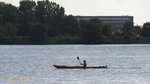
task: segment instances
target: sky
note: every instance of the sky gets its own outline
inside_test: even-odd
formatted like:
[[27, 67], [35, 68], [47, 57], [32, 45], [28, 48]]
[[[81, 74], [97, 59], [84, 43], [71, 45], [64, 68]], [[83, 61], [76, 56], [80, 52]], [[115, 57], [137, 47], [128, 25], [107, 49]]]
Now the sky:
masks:
[[[65, 8], [65, 14], [70, 15], [70, 14], [76, 16], [76, 15], [85, 16], [128, 16], [134, 16], [134, 25], [141, 25], [141, 26], [146, 22], [150, 22], [150, 0], [49, 0], [55, 2], [61, 6]], [[2, 2], [10, 3], [16, 6], [19, 6], [19, 1], [21, 0], [0, 0]], [[38, 0], [33, 0], [36, 1]]]

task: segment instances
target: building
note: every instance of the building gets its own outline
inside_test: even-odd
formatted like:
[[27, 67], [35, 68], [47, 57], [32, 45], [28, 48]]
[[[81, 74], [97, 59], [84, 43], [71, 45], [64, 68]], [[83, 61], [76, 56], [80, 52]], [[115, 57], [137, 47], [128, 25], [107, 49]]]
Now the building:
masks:
[[103, 24], [110, 24], [112, 26], [113, 30], [119, 30], [124, 27], [122, 26], [127, 22], [133, 22], [133, 16], [76, 16], [77, 20], [84, 20], [97, 19], [101, 20]]

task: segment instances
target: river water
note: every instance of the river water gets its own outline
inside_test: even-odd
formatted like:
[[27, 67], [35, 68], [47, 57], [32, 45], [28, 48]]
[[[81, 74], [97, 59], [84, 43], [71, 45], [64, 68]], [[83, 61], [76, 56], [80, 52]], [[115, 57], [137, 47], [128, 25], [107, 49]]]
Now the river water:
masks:
[[[132, 44], [128, 45], [126, 44], [122, 45], [117, 44], [119, 45], [0, 45], [0, 84], [150, 84], [150, 45], [146, 44], [136, 44], [138, 45]], [[86, 60], [88, 64], [88, 66], [93, 66], [106, 65], [110, 68], [104, 69], [57, 69], [53, 67], [54, 64], [61, 65], [79, 65], [79, 61], [75, 58], [80, 55], [80, 60]]]

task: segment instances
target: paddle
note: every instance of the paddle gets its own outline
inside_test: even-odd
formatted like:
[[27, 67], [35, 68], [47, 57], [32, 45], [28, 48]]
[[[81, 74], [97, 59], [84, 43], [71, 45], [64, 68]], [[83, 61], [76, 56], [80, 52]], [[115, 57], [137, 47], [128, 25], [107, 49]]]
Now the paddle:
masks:
[[80, 58], [78, 56], [77, 59], [78, 59], [80, 64], [82, 65], [80, 61]]

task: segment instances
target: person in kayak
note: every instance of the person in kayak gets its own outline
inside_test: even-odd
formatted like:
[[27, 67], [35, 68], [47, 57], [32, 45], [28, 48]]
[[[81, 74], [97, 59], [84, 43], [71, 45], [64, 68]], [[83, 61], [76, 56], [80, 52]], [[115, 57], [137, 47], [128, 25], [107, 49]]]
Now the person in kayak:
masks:
[[86, 60], [83, 60], [83, 65], [82, 63], [80, 64], [84, 66], [82, 67], [87, 67], [87, 65]]

